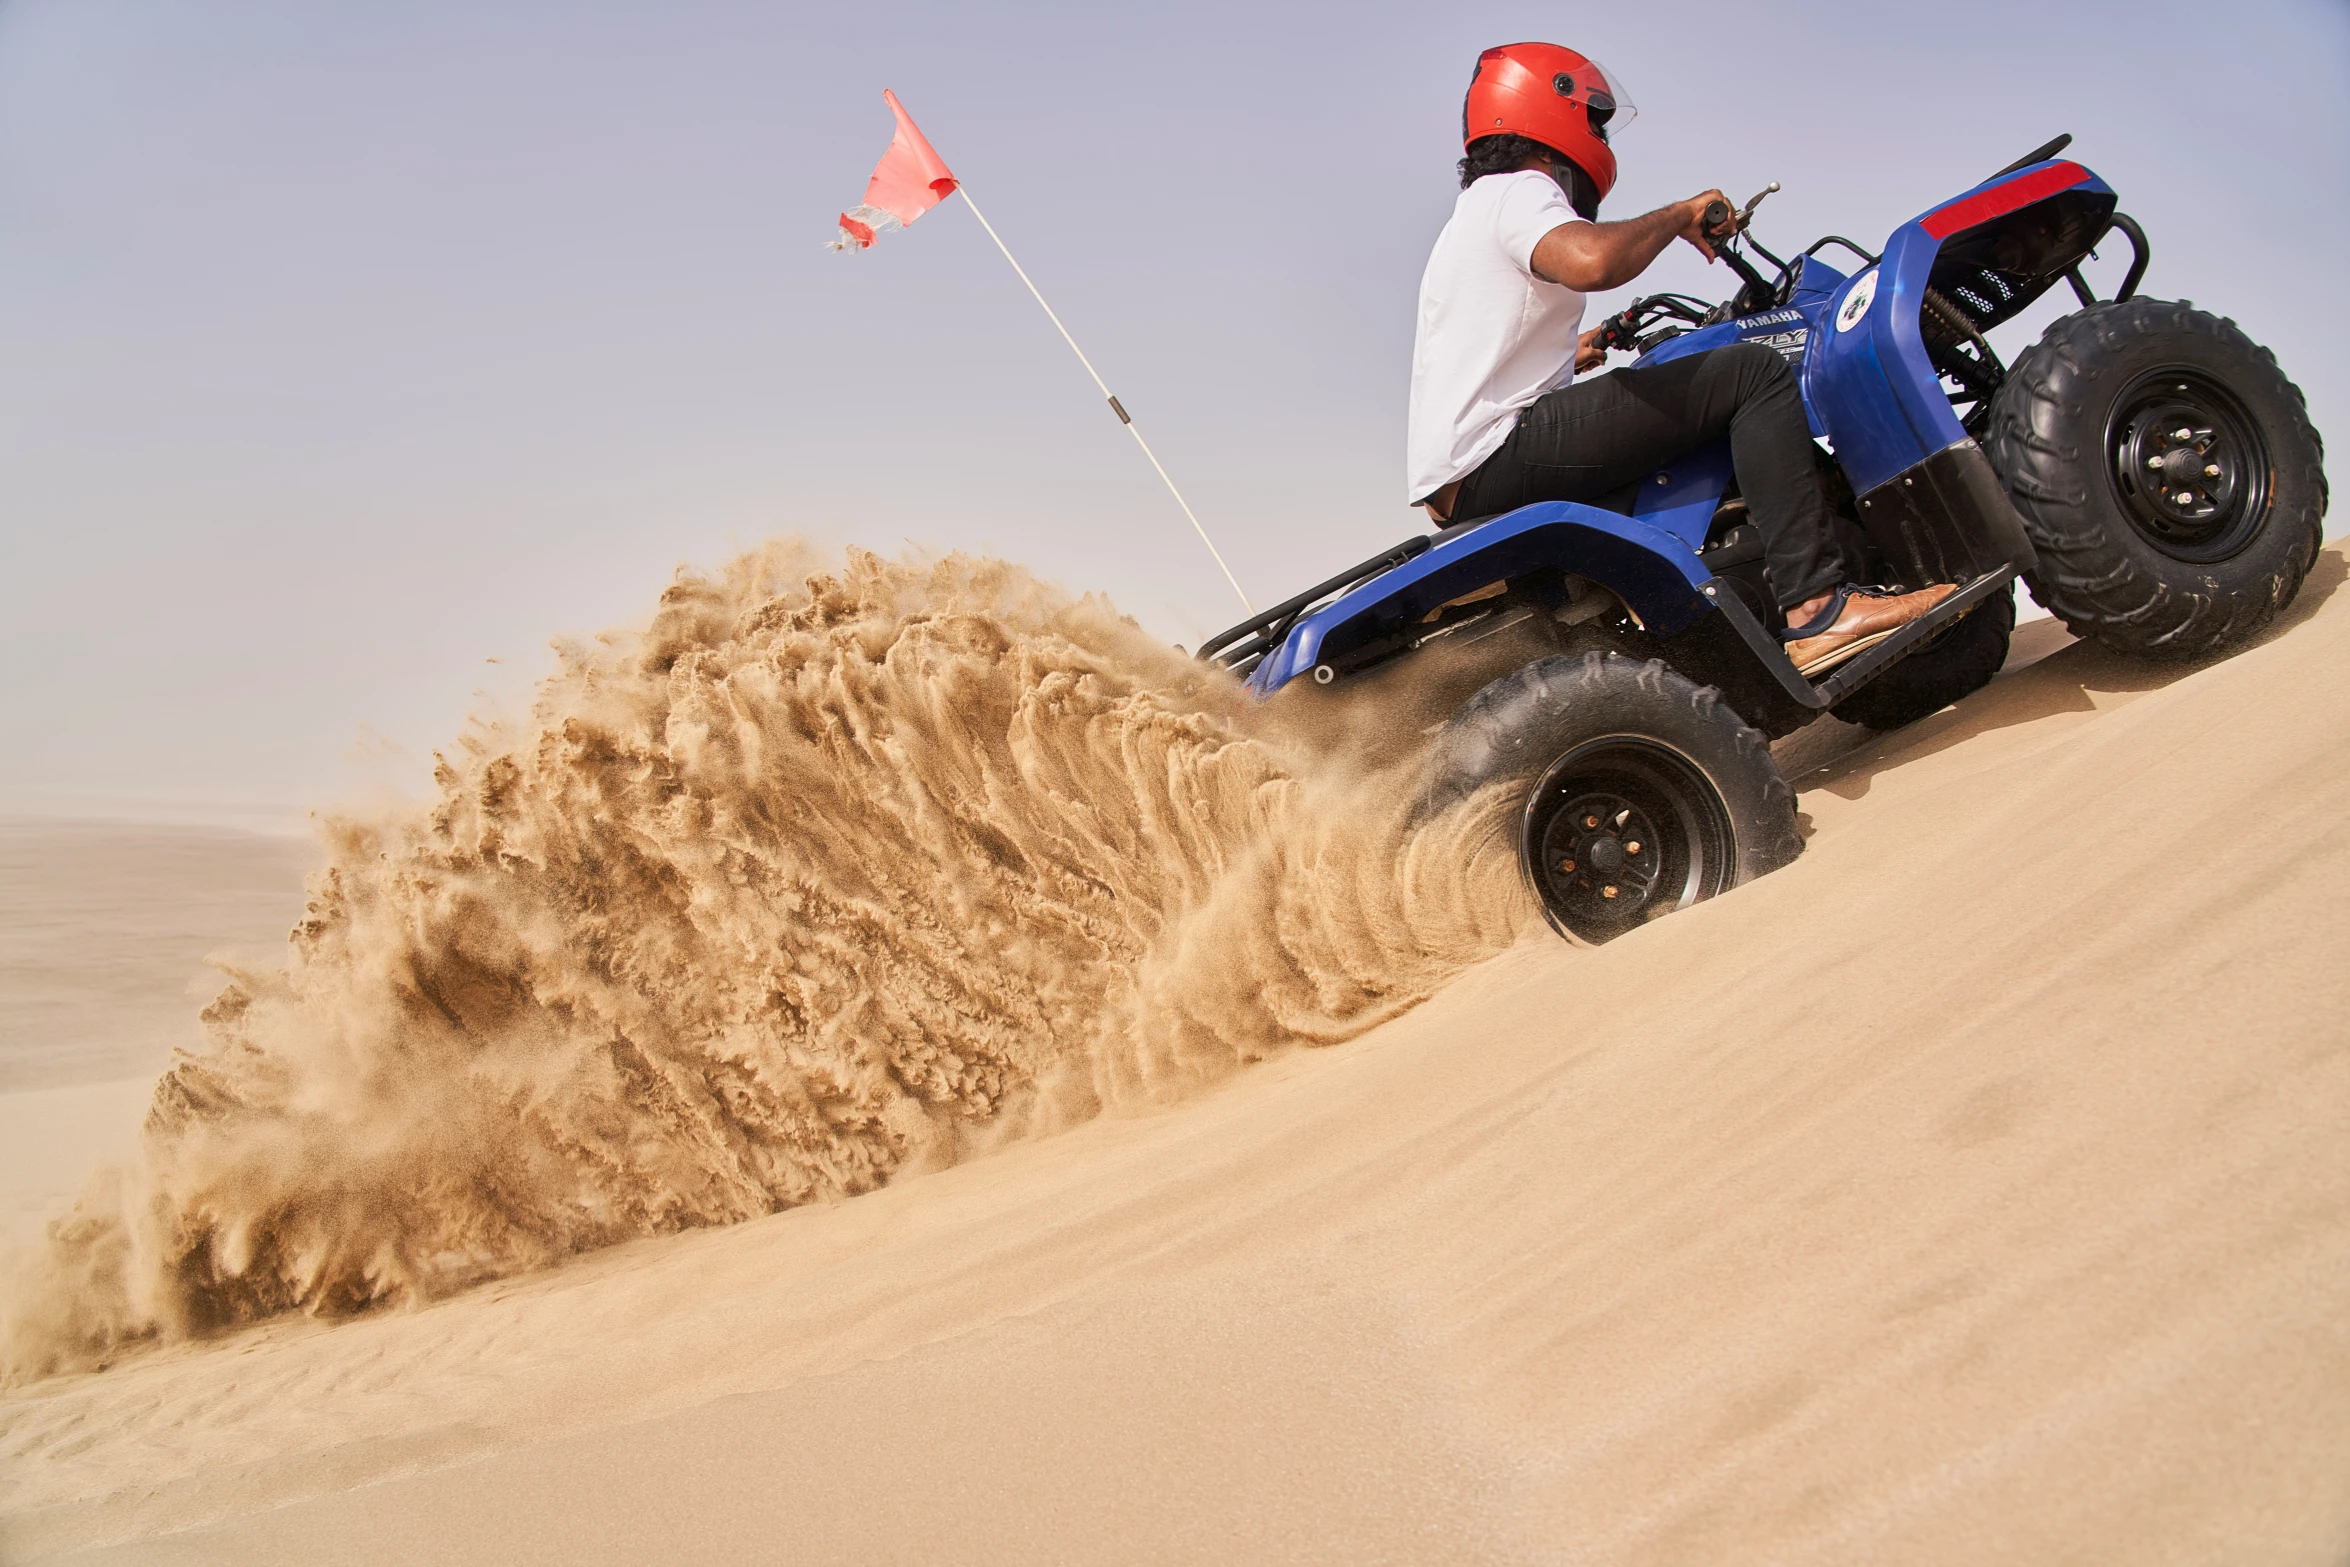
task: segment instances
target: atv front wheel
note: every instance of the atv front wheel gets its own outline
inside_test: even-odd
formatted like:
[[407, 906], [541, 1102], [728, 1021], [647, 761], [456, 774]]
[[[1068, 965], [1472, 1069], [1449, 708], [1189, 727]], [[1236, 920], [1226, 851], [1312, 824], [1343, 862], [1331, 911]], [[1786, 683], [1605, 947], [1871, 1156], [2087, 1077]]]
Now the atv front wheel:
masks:
[[2006, 661], [2015, 622], [2015, 604], [2012, 586], [1974, 607], [1924, 646], [1908, 654], [1833, 707], [1835, 717], [1881, 731], [1900, 728], [1939, 711], [1987, 685]]
[[2174, 657], [2206, 656], [2253, 635], [2293, 598], [2316, 555], [2327, 498], [2320, 437], [2307, 419], [2302, 395], [2266, 350], [2229, 322], [2179, 303], [2140, 299], [2095, 305], [2055, 322], [2010, 372], [1991, 405], [1986, 451], [2025, 519], [2039, 564], [2027, 579], [2036, 598], [2077, 633], [2129, 653]]
[[1491, 783], [1506, 781], [1525, 791], [1517, 822], [1521, 866], [1551, 925], [1572, 941], [1594, 945], [1784, 865], [1801, 853], [1792, 792], [1776, 771], [1764, 735], [1744, 723], [1713, 688], [1699, 688], [1660, 661], [1591, 652], [1537, 661], [1488, 685], [1449, 722], [1431, 759], [1425, 808], [1452, 805]]

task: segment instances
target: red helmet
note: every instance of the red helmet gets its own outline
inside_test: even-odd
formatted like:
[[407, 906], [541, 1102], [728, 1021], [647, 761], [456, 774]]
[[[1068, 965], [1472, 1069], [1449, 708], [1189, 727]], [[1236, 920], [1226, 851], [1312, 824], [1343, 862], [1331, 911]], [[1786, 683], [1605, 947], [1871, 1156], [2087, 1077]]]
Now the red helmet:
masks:
[[1565, 156], [1588, 174], [1602, 200], [1616, 183], [1617, 162], [1608, 142], [1611, 126], [1619, 130], [1636, 112], [1615, 76], [1587, 57], [1563, 46], [1536, 42], [1490, 48], [1481, 54], [1464, 104], [1464, 146], [1497, 133], [1527, 137]]

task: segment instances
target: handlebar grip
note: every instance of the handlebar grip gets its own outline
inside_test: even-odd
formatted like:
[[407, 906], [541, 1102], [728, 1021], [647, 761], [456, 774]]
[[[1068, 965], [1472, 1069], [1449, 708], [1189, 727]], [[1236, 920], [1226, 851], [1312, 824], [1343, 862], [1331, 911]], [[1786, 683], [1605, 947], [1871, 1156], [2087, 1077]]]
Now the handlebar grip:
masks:
[[1725, 200], [1717, 199], [1708, 203], [1701, 216], [1701, 233], [1710, 242], [1726, 240], [1735, 236], [1736, 230], [1730, 206]]

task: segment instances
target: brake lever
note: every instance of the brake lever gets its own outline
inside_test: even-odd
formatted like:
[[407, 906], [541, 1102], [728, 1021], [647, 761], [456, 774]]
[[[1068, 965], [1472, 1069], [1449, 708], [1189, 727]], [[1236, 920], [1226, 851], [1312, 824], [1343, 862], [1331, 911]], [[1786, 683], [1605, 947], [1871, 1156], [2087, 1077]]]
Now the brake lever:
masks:
[[1755, 210], [1767, 196], [1776, 192], [1782, 188], [1780, 183], [1774, 180], [1748, 201], [1738, 216], [1738, 228], [1742, 231], [1747, 227]]

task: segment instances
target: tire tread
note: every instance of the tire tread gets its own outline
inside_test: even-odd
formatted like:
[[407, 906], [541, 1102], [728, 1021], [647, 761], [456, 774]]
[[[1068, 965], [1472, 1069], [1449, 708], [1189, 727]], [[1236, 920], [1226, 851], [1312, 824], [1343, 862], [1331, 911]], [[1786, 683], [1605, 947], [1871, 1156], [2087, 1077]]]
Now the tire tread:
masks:
[[[1447, 726], [1432, 757], [1421, 805], [1422, 815], [1445, 809], [1498, 779], [1523, 778], [1530, 782], [1559, 752], [1558, 727], [1635, 690], [1662, 730], [1684, 724], [1740, 776], [1716, 781], [1730, 797], [1739, 840], [1740, 882], [1787, 864], [1800, 855], [1804, 843], [1795, 821], [1795, 793], [1778, 772], [1766, 736], [1743, 720], [1717, 687], [1696, 685], [1664, 662], [1597, 650], [1540, 659], [1491, 682], [1466, 702]], [[1735, 795], [1759, 802], [1759, 809], [1739, 810]]]
[[[2255, 634], [2291, 601], [2317, 556], [2328, 497], [2321, 438], [2306, 416], [2306, 397], [2282, 372], [2272, 351], [2252, 341], [2232, 320], [2194, 309], [2187, 301], [2135, 300], [2097, 304], [2059, 320], [2017, 361], [1994, 401], [1984, 448], [2027, 522], [2039, 563], [2026, 579], [2035, 597], [2075, 633], [2133, 653], [2163, 657], [2201, 657]], [[2200, 342], [2203, 354], [2258, 384], [2236, 388], [2249, 401], [2268, 392], [2284, 427], [2268, 429], [2275, 474], [2270, 500], [2285, 547], [2270, 547], [2259, 580], [2226, 592], [2212, 571], [2183, 562], [2149, 560], [2150, 547], [2113, 535], [2129, 526], [2110, 497], [2085, 483], [2081, 435], [2091, 423], [2100, 448], [2104, 438], [2099, 386], [2112, 362], [2156, 340]], [[2262, 551], [2258, 535], [2244, 555]]]

